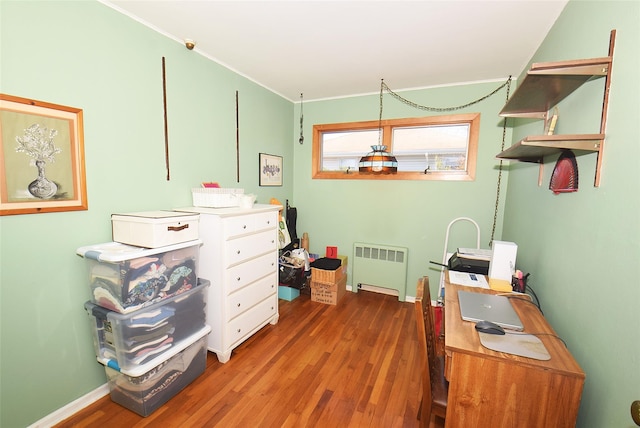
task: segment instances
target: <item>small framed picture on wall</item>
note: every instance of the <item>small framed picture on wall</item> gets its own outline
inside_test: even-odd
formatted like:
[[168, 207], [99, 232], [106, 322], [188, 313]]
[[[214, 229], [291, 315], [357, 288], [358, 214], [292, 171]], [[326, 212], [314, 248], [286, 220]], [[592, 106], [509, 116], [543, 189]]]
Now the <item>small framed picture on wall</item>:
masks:
[[282, 158], [283, 157], [264, 153], [259, 153], [259, 186], [282, 186]]

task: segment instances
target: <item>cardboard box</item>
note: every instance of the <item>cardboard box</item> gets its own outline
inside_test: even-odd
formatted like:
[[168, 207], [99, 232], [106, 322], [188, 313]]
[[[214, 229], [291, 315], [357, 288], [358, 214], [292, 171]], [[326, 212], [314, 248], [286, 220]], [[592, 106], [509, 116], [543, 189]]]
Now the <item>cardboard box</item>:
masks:
[[311, 291], [311, 300], [317, 302], [332, 305], [336, 305], [346, 293], [346, 286], [347, 276], [345, 275], [338, 283], [328, 284], [311, 281], [310, 287]]
[[112, 214], [111, 218], [112, 224], [112, 233], [113, 241], [146, 248], [156, 248], [199, 239], [199, 214], [169, 211], [150, 211], [124, 214]]
[[347, 276], [348, 261], [348, 257], [339, 255], [338, 257], [341, 261], [341, 265], [338, 269], [334, 270], [325, 270], [311, 267], [311, 278], [312, 282], [328, 284], [336, 284], [340, 281]]

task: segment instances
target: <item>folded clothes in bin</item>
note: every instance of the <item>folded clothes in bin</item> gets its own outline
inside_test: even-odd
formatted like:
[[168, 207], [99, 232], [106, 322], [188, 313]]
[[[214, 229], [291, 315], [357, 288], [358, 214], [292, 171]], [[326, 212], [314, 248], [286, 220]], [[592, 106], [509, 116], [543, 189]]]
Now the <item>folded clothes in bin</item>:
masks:
[[200, 240], [195, 240], [168, 246], [150, 249], [113, 242], [82, 247], [77, 250], [77, 254], [86, 258], [89, 276], [88, 281], [92, 291], [92, 302], [103, 307], [122, 313], [128, 313], [191, 289], [197, 285], [197, 275]]
[[209, 325], [206, 328], [189, 338], [190, 344], [160, 363], [150, 363], [137, 366], [130, 371], [121, 371], [109, 366], [105, 367], [111, 397], [113, 401], [142, 416], [148, 416], [176, 395], [205, 371], [207, 357], [206, 336], [210, 330]]
[[185, 340], [206, 327], [206, 309], [209, 281], [200, 279], [197, 287], [136, 311], [125, 314], [121, 314], [90, 302], [85, 302], [85, 309], [89, 314], [93, 333], [96, 356], [101, 363], [127, 371], [136, 370], [140, 365], [149, 363], [155, 366], [166, 359], [168, 354], [185, 345]]

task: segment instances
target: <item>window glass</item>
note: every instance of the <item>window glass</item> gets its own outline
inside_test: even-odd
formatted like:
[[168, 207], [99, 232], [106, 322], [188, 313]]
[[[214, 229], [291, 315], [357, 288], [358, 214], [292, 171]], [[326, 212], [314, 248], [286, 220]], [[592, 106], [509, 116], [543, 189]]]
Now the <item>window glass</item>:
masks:
[[467, 167], [467, 158], [469, 138], [469, 124], [452, 124], [448, 125], [431, 125], [416, 127], [402, 127], [394, 128], [392, 138], [394, 155], [398, 161], [398, 171], [423, 171], [427, 169], [431, 171], [465, 171]]
[[[334, 124], [315, 125], [313, 135], [313, 160], [312, 173], [314, 178], [347, 179], [395, 179], [430, 180], [473, 180], [475, 176], [475, 167], [480, 114], [462, 114], [454, 115]], [[372, 145], [385, 145], [387, 149], [398, 161], [398, 174], [367, 174], [358, 172], [358, 161], [370, 151]]]
[[348, 167], [355, 171], [358, 167], [358, 161], [363, 155], [371, 150], [371, 145], [377, 144], [379, 134], [379, 130], [372, 130], [328, 132], [322, 133], [322, 171], [346, 171]]

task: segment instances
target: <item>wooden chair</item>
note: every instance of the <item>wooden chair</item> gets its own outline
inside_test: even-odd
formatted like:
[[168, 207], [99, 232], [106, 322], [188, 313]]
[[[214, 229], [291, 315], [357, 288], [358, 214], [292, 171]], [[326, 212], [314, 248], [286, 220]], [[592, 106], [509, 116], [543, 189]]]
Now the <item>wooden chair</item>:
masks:
[[421, 426], [431, 426], [432, 422], [443, 426], [446, 413], [448, 388], [448, 384], [444, 376], [444, 355], [437, 352], [435, 327], [429, 288], [429, 278], [426, 276], [419, 279], [417, 284], [415, 302], [415, 312], [419, 346], [419, 355], [421, 364], [423, 391], [421, 404], [418, 414]]

